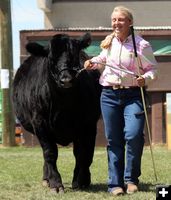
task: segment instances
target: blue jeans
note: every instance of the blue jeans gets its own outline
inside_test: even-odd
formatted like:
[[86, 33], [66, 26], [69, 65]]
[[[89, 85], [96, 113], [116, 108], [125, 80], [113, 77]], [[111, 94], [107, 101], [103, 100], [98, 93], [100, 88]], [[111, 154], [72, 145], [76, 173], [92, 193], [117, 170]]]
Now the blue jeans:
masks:
[[141, 159], [143, 150], [144, 142], [144, 132], [143, 134], [145, 118], [143, 106], [142, 104], [140, 88], [136, 87], [137, 88], [121, 89], [114, 90], [110, 89], [103, 89], [101, 96], [101, 105], [103, 120], [104, 120], [105, 134], [107, 141], [108, 168], [108, 174], [109, 178], [108, 183], [108, 192], [112, 191], [116, 187], [124, 187], [124, 183], [131, 183], [138, 184], [139, 180], [138, 179], [141, 173]]

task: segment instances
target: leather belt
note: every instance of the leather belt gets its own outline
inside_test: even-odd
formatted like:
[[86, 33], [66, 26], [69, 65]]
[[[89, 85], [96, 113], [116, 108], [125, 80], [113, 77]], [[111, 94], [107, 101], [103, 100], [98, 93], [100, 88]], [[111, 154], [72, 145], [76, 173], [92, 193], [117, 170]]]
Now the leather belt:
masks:
[[115, 85], [113, 86], [103, 86], [104, 89], [110, 89], [114, 90], [121, 89], [136, 89], [140, 87], [136, 86], [125, 86], [119, 85]]

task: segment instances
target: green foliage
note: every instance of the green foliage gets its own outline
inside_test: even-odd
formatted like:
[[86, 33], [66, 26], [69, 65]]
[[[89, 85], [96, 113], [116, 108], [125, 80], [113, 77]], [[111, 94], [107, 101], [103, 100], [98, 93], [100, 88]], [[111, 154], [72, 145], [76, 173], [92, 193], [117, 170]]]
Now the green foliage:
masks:
[[[75, 162], [72, 152], [72, 148], [59, 148], [58, 166], [62, 177], [65, 188], [65, 194], [54, 194], [50, 192], [48, 188], [44, 188], [41, 184], [43, 160], [41, 149], [39, 148], [11, 147], [13, 148], [0, 148], [0, 200], [55, 200], [57, 199], [62, 200], [110, 200], [115, 199], [107, 191], [107, 165], [106, 148], [96, 148], [94, 157], [94, 161], [91, 167], [92, 183], [91, 187], [88, 189], [83, 191], [73, 190], [71, 188], [72, 175]], [[116, 197], [117, 200], [149, 200], [156, 199], [155, 194], [155, 186], [160, 184], [165, 185], [171, 184], [171, 178], [170, 174], [171, 168], [171, 151], [167, 150], [166, 147], [158, 147], [154, 146], [153, 151], [158, 179], [157, 184], [155, 180], [153, 168], [150, 151], [149, 147], [145, 147], [142, 162], [142, 174], [140, 178], [140, 192], [132, 195], [125, 195], [120, 197]]]

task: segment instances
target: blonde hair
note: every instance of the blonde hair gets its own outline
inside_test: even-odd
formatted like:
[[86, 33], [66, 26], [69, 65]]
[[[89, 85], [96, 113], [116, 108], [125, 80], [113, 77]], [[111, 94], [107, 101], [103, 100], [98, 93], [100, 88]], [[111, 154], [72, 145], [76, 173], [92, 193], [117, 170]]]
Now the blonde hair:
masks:
[[[114, 8], [112, 13], [111, 16], [112, 16], [114, 12], [121, 12], [132, 21], [133, 24], [133, 15], [131, 10], [123, 6], [118, 6]], [[115, 35], [114, 31], [113, 33], [110, 34], [106, 36], [106, 38], [101, 42], [100, 47], [105, 49], [109, 48]]]
[[105, 39], [101, 41], [100, 47], [103, 49], [104, 48], [105, 49], [109, 48], [110, 44], [111, 45], [113, 37], [114, 39], [115, 33], [114, 32], [109, 35], [107, 35]]
[[112, 13], [111, 16], [112, 16], [114, 12], [119, 12], [123, 13], [127, 18], [128, 16], [128, 20], [129, 18], [133, 23], [133, 15], [131, 10], [126, 7], [122, 6], [118, 6], [114, 8]]

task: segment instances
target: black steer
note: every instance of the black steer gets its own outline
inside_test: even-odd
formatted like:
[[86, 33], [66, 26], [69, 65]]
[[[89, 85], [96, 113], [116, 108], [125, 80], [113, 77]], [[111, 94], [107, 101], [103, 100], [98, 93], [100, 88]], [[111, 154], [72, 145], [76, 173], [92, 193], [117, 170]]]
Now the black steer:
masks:
[[80, 71], [83, 67], [84, 62], [87, 58], [82, 49], [88, 47], [91, 41], [91, 37], [88, 33], [78, 39], [71, 39], [68, 35], [62, 34], [55, 35], [50, 41], [48, 46], [46, 48], [36, 43], [29, 43], [26, 47], [31, 56], [27, 58], [18, 70], [15, 76], [13, 84], [13, 101], [15, 113], [21, 124], [26, 130], [36, 135], [39, 141], [43, 151], [44, 160], [43, 173], [43, 182], [47, 184], [52, 189], [58, 192], [64, 190], [62, 179], [58, 170], [56, 163], [58, 156], [58, 151], [57, 144], [65, 146], [72, 142], [73, 142], [73, 152], [76, 160], [73, 174], [72, 187], [75, 188], [83, 188], [89, 186], [91, 182], [91, 176], [89, 168], [93, 160], [96, 134], [96, 127], [100, 114], [100, 107], [99, 105], [101, 88], [98, 83], [99, 75], [98, 71], [93, 70], [89, 71], [84, 70]]

